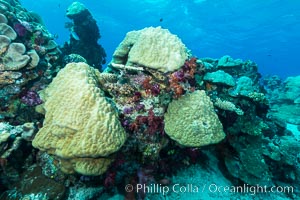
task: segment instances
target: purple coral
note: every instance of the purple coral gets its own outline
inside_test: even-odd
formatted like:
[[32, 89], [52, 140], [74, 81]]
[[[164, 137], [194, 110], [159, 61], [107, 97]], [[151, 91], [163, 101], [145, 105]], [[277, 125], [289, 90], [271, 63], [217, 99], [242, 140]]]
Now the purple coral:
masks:
[[134, 108], [130, 107], [124, 107], [123, 112], [125, 114], [131, 114], [134, 110]]
[[135, 107], [136, 110], [139, 111], [144, 109], [145, 107], [145, 105], [143, 104], [137, 104]]
[[36, 91], [27, 91], [21, 98], [21, 102], [29, 106], [35, 106], [43, 103], [43, 102], [40, 98]]
[[15, 25], [14, 23], [14, 29], [16, 32], [20, 37], [24, 37], [26, 35], [27, 31], [26, 27], [20, 23], [16, 23]]
[[155, 96], [158, 96], [160, 93], [160, 88], [159, 84], [155, 83], [153, 84], [152, 85], [151, 90], [151, 94]]
[[185, 77], [185, 74], [183, 70], [182, 69], [180, 70], [175, 72], [174, 75], [177, 79], [179, 81], [183, 81]]

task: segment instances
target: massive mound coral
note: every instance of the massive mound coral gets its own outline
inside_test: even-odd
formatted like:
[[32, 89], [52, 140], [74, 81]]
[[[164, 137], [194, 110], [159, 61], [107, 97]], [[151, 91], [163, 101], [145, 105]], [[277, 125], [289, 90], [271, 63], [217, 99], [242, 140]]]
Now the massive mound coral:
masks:
[[44, 124], [37, 134], [33, 141], [33, 146], [56, 156], [61, 162], [60, 166], [62, 170], [68, 173], [76, 172], [88, 175], [98, 175], [105, 172], [112, 159], [108, 158], [103, 158], [119, 150], [125, 141], [126, 135], [118, 119], [117, 114], [113, 107], [105, 98], [102, 91], [97, 86], [97, 80], [100, 75], [98, 71], [93, 69], [84, 63], [70, 63], [58, 73], [57, 77], [53, 81], [46, 89], [43, 94], [45, 102], [43, 106], [46, 112]]
[[162, 72], [169, 72], [174, 71], [180, 68], [184, 63], [187, 58], [187, 50], [185, 46], [178, 37], [170, 33], [167, 29], [163, 29], [160, 27], [150, 27], [138, 31], [134, 31], [128, 32], [126, 36], [115, 51], [113, 55], [112, 64], [121, 64], [131, 66], [142, 66], [161, 71]]
[[205, 93], [205, 91], [197, 91], [183, 96], [177, 100], [174, 100], [169, 104], [167, 112], [164, 117], [165, 117], [165, 130], [168, 135], [173, 139], [183, 146], [192, 147], [199, 147], [220, 142], [225, 136], [222, 125], [219, 120], [214, 110], [213, 104]]

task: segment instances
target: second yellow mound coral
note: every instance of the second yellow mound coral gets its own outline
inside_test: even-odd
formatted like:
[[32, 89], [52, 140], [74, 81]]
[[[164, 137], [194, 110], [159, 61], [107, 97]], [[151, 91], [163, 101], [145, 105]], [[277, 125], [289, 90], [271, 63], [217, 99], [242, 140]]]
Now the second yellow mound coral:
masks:
[[97, 87], [97, 81], [100, 75], [99, 71], [95, 70], [84, 63], [71, 63], [59, 72], [57, 76], [44, 92], [44, 108], [46, 113], [43, 127], [39, 131], [33, 141], [33, 146], [56, 156], [61, 162], [61, 169], [68, 173], [76, 172], [87, 175], [98, 175], [104, 173], [110, 163], [110, 159], [105, 157], [119, 150], [126, 140], [126, 134], [118, 119], [117, 114], [113, 107], [105, 98], [102, 91]]
[[165, 131], [172, 139], [176, 141], [180, 144], [184, 146], [191, 147], [198, 147], [217, 143], [224, 139], [225, 135], [222, 125], [214, 111], [213, 105], [210, 99], [206, 94], [205, 91], [196, 91], [194, 92], [183, 96], [177, 100], [173, 100], [169, 105], [167, 112], [165, 115]]
[[120, 43], [118, 47], [114, 53], [112, 62], [112, 66], [118, 66], [118, 64], [125, 65], [129, 67], [136, 66], [141, 66], [150, 68], [164, 72], [169, 72], [174, 71], [180, 68], [184, 63], [187, 58], [187, 50], [185, 46], [182, 42], [177, 36], [170, 33], [169, 30], [158, 27], [149, 27], [138, 31], [134, 31], [128, 32], [124, 40]]

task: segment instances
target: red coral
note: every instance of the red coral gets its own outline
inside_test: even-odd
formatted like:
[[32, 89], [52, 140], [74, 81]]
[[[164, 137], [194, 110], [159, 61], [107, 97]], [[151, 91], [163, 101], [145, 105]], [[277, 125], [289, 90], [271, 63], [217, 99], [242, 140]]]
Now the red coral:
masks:
[[151, 77], [147, 77], [147, 79], [146, 77], [142, 83], [142, 86], [148, 96], [149, 95], [158, 96], [160, 93], [160, 85], [157, 83], [153, 82]]
[[194, 78], [194, 75], [196, 71], [197, 65], [196, 60], [197, 62], [197, 58], [194, 57], [192, 58], [191, 59], [186, 61], [184, 65], [184, 68], [183, 68], [185, 72], [185, 74], [188, 78], [191, 77], [189, 78]]
[[115, 185], [115, 182], [116, 172], [110, 172], [106, 174], [106, 177], [104, 181], [104, 186], [107, 188], [111, 187]]
[[179, 84], [181, 83], [179, 83], [181, 79], [177, 77], [179, 76], [178, 75], [177, 72], [175, 72], [170, 75], [169, 76], [169, 81], [171, 90], [174, 92], [174, 98], [178, 98], [182, 95], [184, 94], [184, 90], [183, 87]]
[[148, 78], [145, 78], [142, 84], [142, 86], [148, 96], [149, 95], [151, 94], [151, 90], [152, 86], [150, 83], [150, 81], [153, 79], [150, 77], [146, 77]]
[[183, 67], [179, 70], [169, 75], [169, 81], [170, 87], [174, 94], [173, 98], [178, 98], [185, 93], [185, 89], [188, 90], [190, 90], [190, 88], [184, 88], [184, 84], [182, 83], [190, 83], [193, 81], [197, 68], [197, 58], [194, 58], [194, 57], [189, 60], [186, 61]]
[[[163, 117], [157, 116], [155, 116], [155, 115], [152, 108], [148, 111], [148, 116], [144, 116], [140, 115], [136, 117], [135, 121], [131, 124], [130, 123], [129, 129], [135, 132], [137, 132], [141, 131], [146, 133], [147, 134], [153, 135], [156, 133], [163, 133], [164, 127]], [[145, 131], [142, 130], [144, 129]]]
[[156, 132], [163, 133], [164, 128], [163, 117], [155, 116], [154, 111], [153, 113], [153, 109], [150, 109], [148, 113], [148, 126], [147, 133], [152, 135]]

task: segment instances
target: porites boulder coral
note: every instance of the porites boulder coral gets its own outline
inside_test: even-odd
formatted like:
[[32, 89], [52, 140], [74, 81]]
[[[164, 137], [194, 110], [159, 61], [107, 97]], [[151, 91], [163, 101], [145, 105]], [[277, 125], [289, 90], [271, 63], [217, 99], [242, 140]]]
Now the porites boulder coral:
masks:
[[128, 32], [125, 38], [120, 44], [114, 53], [112, 63], [119, 64], [127, 65], [131, 66], [138, 65], [150, 68], [164, 72], [169, 72], [174, 71], [180, 68], [184, 63], [187, 58], [187, 50], [185, 46], [182, 42], [177, 36], [170, 33], [169, 30], [158, 27], [149, 27], [138, 31], [134, 31]]
[[99, 71], [95, 70], [84, 63], [70, 63], [63, 69], [58, 74], [51, 84], [44, 90], [43, 99], [45, 102], [43, 106], [46, 113], [43, 127], [39, 131], [33, 141], [33, 146], [56, 156], [61, 161], [61, 168], [64, 172], [69, 173], [77, 172], [86, 175], [98, 175], [104, 173], [110, 163], [111, 158], [103, 158], [119, 150], [126, 140], [126, 134], [117, 117], [117, 114], [112, 105], [107, 101], [102, 92], [97, 86], [97, 80], [100, 75]]
[[172, 139], [176, 141], [180, 144], [184, 146], [191, 147], [199, 147], [220, 142], [221, 140], [225, 138], [225, 134], [223, 131], [223, 126], [219, 120], [217, 115], [214, 111], [213, 103], [211, 101], [204, 91], [197, 90], [197, 91], [185, 95], [181, 97], [177, 100], [173, 100], [169, 105], [167, 111], [165, 115], [165, 131]]

